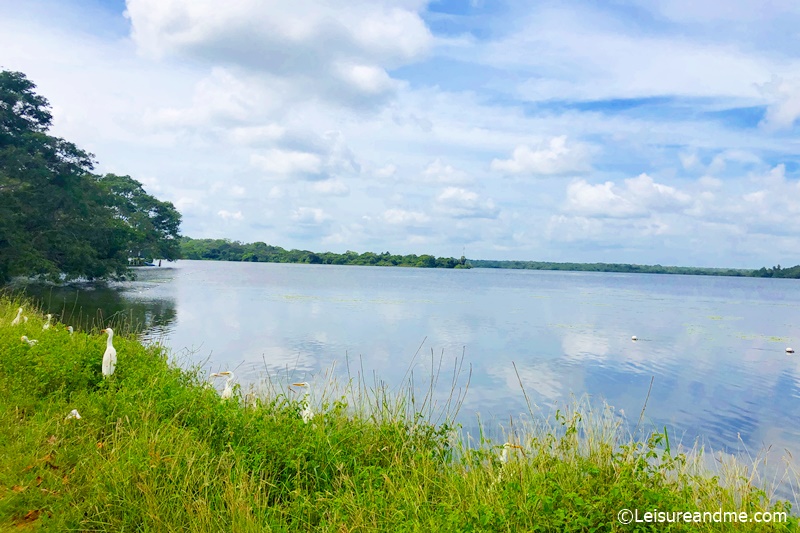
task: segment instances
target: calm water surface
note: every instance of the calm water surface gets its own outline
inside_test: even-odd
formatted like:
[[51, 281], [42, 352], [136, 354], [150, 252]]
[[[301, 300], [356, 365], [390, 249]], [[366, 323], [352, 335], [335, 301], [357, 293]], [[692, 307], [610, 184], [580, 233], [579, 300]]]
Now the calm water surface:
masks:
[[346, 376], [346, 362], [393, 385], [401, 383], [410, 367], [420, 378], [430, 374], [431, 349], [444, 368], [439, 386], [449, 392], [453, 362], [463, 354], [465, 366], [472, 365], [472, 380], [460, 417], [469, 428], [479, 412], [483, 420], [505, 421], [527, 410], [512, 361], [532, 402], [546, 409], [583, 393], [604, 399], [636, 420], [655, 377], [644, 420], [653, 427], [667, 425], [687, 445], [699, 437], [714, 449], [756, 453], [767, 444], [800, 457], [800, 356], [783, 352], [788, 345], [800, 350], [800, 284], [798, 280], [479, 269], [461, 270], [181, 261], [168, 267], [141, 269], [138, 281], [102, 288], [48, 289], [37, 294], [64, 322], [104, 323], [117, 313], [143, 325], [145, 339], [160, 339], [187, 363], [203, 363], [211, 371], [233, 369], [240, 383], [256, 382], [268, 373], [281, 381], [318, 381], [336, 361], [337, 371]]

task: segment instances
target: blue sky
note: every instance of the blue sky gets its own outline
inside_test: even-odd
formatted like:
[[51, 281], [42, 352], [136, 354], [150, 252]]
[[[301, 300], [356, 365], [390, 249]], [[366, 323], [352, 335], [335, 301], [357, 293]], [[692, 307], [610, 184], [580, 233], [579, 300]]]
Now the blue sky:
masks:
[[174, 202], [184, 215], [183, 233], [193, 237], [221, 237], [323, 251], [388, 251], [482, 258], [746, 267], [800, 264], [800, 222], [797, 120], [800, 110], [800, 4], [779, 0], [757, 4], [742, 0], [695, 2], [684, 0], [580, 2], [374, 0], [349, 2], [236, 0], [222, 4], [210, 0], [38, 1], [0, 5], [0, 67], [25, 72], [53, 105], [55, 132], [97, 155], [98, 171], [128, 174], [144, 183], [149, 193]]

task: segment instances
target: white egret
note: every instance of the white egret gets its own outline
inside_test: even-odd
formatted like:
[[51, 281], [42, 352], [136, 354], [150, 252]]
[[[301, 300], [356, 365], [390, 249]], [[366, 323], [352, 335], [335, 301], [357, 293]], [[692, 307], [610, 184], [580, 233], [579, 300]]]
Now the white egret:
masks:
[[80, 419], [82, 418], [77, 409], [74, 409], [67, 415], [66, 420], [75, 419]]
[[293, 383], [293, 386], [302, 387], [306, 388], [302, 401], [303, 408], [300, 413], [302, 419], [304, 423], [308, 423], [312, 419], [314, 415], [313, 411], [311, 410], [310, 401], [311, 394], [310, 391], [310, 386], [308, 382], [301, 382], [297, 383]]
[[20, 324], [22, 316], [23, 308], [19, 306], [17, 316], [11, 321], [11, 326], [15, 326]]
[[48, 313], [47, 316], [46, 314], [47, 319], [46, 323], [43, 325], [42, 330], [47, 330], [50, 328], [51, 324], [51, 320], [53, 315]]
[[634, 334], [631, 338], [632, 341], [637, 341], [638, 339], [639, 338], [635, 335]]
[[508, 462], [509, 456], [509, 450], [516, 449], [520, 450], [523, 455], [525, 455], [523, 447], [519, 445], [507, 442], [503, 444], [503, 449], [501, 454], [500, 461], [504, 464]]
[[24, 335], [20, 337], [21, 341], [26, 343], [30, 346], [33, 346], [38, 343], [38, 340], [32, 339], [30, 339], [26, 336]]
[[114, 373], [117, 361], [117, 352], [113, 345], [112, 341], [114, 333], [111, 328], [106, 328], [101, 332], [108, 334], [107, 345], [102, 361], [102, 373], [104, 377], [110, 376]]
[[233, 393], [232, 384], [235, 378], [234, 373], [230, 371], [222, 371], [224, 372], [215, 373], [211, 374], [211, 377], [227, 377], [226, 383], [224, 388], [220, 396], [222, 400], [227, 400], [231, 398]]
[[68, 331], [70, 335], [72, 335], [74, 334], [74, 330], [73, 326], [69, 325], [71, 326], [67, 326], [66, 330]]
[[519, 450], [524, 456], [525, 454], [523, 447], [519, 445], [506, 442], [503, 447], [500, 457], [501, 466], [498, 475], [497, 479], [494, 480], [491, 485], [493, 487], [499, 482], [503, 481], [505, 471], [507, 464], [509, 460], [509, 450]]
[[785, 349], [786, 353], [794, 353], [794, 349], [790, 347], [788, 347]]

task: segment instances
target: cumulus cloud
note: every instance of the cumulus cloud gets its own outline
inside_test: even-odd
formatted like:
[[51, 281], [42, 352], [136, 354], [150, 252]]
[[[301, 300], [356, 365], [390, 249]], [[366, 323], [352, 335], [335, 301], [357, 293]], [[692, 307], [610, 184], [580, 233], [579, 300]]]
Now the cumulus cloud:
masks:
[[399, 209], [389, 209], [383, 213], [383, 218], [387, 223], [395, 225], [417, 225], [426, 223], [430, 221], [430, 217], [424, 213], [415, 211], [410, 211]]
[[718, 179], [711, 176], [705, 176], [699, 177], [698, 183], [702, 188], [707, 189], [718, 189], [722, 187], [723, 183], [722, 181]]
[[691, 196], [673, 187], [657, 183], [648, 174], [642, 174], [637, 177], [625, 180], [623, 188], [610, 181], [601, 184], [593, 185], [582, 179], [572, 182], [567, 189], [566, 211], [578, 215], [589, 217], [630, 218], [648, 216], [654, 212], [665, 212], [681, 210], [690, 206], [692, 202]]
[[318, 194], [330, 196], [344, 196], [350, 193], [350, 188], [340, 179], [333, 178], [322, 181], [315, 182], [311, 184], [310, 189], [314, 192]]
[[285, 135], [287, 129], [277, 124], [266, 124], [262, 125], [257, 125], [237, 127], [231, 128], [228, 132], [228, 139], [233, 144], [253, 147], [270, 146]]
[[522, 175], [545, 176], [580, 174], [589, 170], [588, 157], [588, 149], [584, 146], [577, 143], [567, 146], [567, 136], [560, 136], [551, 139], [547, 144], [534, 147], [522, 145], [515, 148], [509, 160], [494, 159], [491, 164], [492, 170], [512, 175]]
[[[146, 110], [144, 117], [144, 123], [155, 128], [169, 128], [178, 129], [216, 127], [234, 128], [232, 134], [236, 137], [235, 128], [250, 125], [254, 117], [262, 116], [271, 109], [270, 103], [278, 100], [277, 94], [268, 88], [252, 82], [244, 77], [235, 75], [229, 69], [214, 67], [210, 74], [196, 83], [189, 105], [182, 107], [166, 107]], [[267, 132], [264, 125], [260, 123], [261, 135]], [[244, 136], [246, 131], [239, 131], [238, 136]], [[277, 137], [278, 131], [273, 129], [272, 134]]]
[[397, 166], [391, 163], [383, 166], [375, 170], [374, 173], [375, 177], [382, 179], [387, 179], [392, 177], [396, 174], [397, 170]]
[[295, 222], [306, 225], [316, 225], [321, 224], [329, 220], [330, 216], [321, 208], [303, 207], [299, 207], [292, 212], [291, 219]]
[[243, 220], [243, 216], [241, 211], [237, 211], [233, 212], [226, 210], [221, 210], [216, 213], [219, 217], [225, 220]]
[[498, 216], [499, 210], [491, 199], [485, 200], [481, 200], [479, 196], [476, 192], [462, 188], [456, 187], [447, 187], [435, 198], [435, 205], [438, 211], [450, 216], [457, 218], [481, 218], [492, 219]]
[[462, 184], [470, 181], [469, 176], [464, 172], [455, 168], [451, 164], [446, 164], [438, 157], [426, 167], [422, 174], [423, 178], [427, 181], [432, 181], [440, 183]]
[[800, 181], [794, 180], [787, 180], [785, 174], [785, 165], [781, 164], [771, 169], [768, 173], [753, 180], [761, 187], [755, 191], [743, 194], [741, 198], [744, 202], [732, 203], [730, 207], [723, 206], [722, 209], [749, 226], [748, 229], [767, 233], [771, 232], [780, 233], [784, 231], [795, 232], [800, 228], [800, 221], [798, 217], [800, 213], [800, 203], [796, 202], [800, 195]]
[[356, 1], [344, 3], [322, 0], [297, 0], [290, 2], [274, 0], [240, 0], [222, 5], [212, 0], [127, 0], [127, 15], [131, 23], [133, 40], [143, 53], [156, 57], [175, 55], [204, 61], [216, 65], [231, 65], [298, 82], [297, 89], [323, 99], [336, 99], [349, 105], [362, 106], [372, 98], [389, 95], [398, 83], [390, 78], [386, 69], [398, 67], [423, 57], [433, 44], [433, 37], [418, 12], [426, 2]]
[[263, 154], [253, 154], [250, 159], [251, 164], [269, 175], [275, 175], [283, 177], [298, 175], [316, 175], [320, 173], [322, 169], [322, 160], [317, 154], [295, 151], [275, 149], [270, 149]]
[[800, 80], [785, 80], [780, 78], [774, 77], [772, 81], [762, 86], [764, 93], [773, 101], [768, 107], [761, 125], [770, 130], [774, 130], [791, 129], [800, 117]]

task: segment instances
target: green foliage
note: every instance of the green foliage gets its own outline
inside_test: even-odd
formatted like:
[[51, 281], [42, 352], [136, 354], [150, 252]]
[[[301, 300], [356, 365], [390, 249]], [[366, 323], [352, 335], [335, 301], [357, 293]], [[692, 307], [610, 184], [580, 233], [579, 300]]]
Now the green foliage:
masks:
[[753, 277], [800, 278], [800, 265], [782, 270], [780, 265], [769, 269], [763, 268], [756, 270], [720, 268], [685, 267], [654, 265], [643, 265], [604, 263], [568, 263], [524, 261], [469, 260], [473, 267], [482, 268], [497, 268], [543, 270], [605, 272], [664, 274]]
[[65, 140], [46, 134], [52, 120], [47, 100], [34, 92], [35, 85], [20, 72], [0, 71], [0, 284], [17, 275], [45, 277], [54, 280], [82, 277], [91, 279], [123, 276], [127, 271], [129, 256], [144, 253], [171, 259], [179, 252], [177, 241], [180, 215], [171, 204], [159, 201], [145, 193], [140, 184], [131, 178], [109, 175], [102, 177], [93, 174], [93, 156]]
[[776, 266], [768, 269], [763, 267], [761, 269], [753, 271], [751, 275], [755, 277], [780, 278], [791, 278], [796, 279], [800, 278], [800, 265], [784, 269], [779, 265]]
[[499, 268], [543, 270], [577, 271], [600, 272], [639, 273], [658, 274], [709, 275], [719, 276], [748, 276], [752, 274], [750, 270], [736, 269], [668, 266], [656, 265], [641, 265], [606, 263], [570, 263], [523, 261], [470, 260], [473, 266], [479, 268]]
[[[408, 415], [372, 398], [354, 396], [323, 401], [309, 425], [300, 420], [298, 399], [278, 393], [245, 403], [238, 388], [233, 399], [223, 402], [198, 370], [176, 369], [158, 347], [147, 348], [122, 334], [114, 337], [118, 353], [117, 372], [107, 380], [100, 377], [100, 363], [105, 344], [102, 336], [78, 332], [71, 336], [59, 324], [44, 332], [40, 315], [19, 326], [8, 326], [20, 302], [0, 302], [0, 530], [27, 527], [50, 531], [562, 531], [740, 531], [735, 523], [618, 525], [616, 518], [620, 509], [700, 511], [790, 511], [788, 502], [772, 503], [739, 475], [737, 488], [693, 467], [691, 458], [670, 448], [667, 432], [656, 432], [643, 442], [624, 439], [612, 412], [595, 413], [582, 403], [556, 413], [553, 426], [527, 432], [519, 439], [520, 449], [503, 463], [497, 446], [483, 440], [476, 449], [453, 437], [453, 427], [432, 425], [420, 414]], [[793, 531], [799, 524], [795, 516], [785, 523], [746, 525], [747, 531]], [[31, 347], [18, 339], [22, 333], [40, 340]], [[66, 419], [71, 409], [78, 409], [82, 419]]]
[[192, 239], [188, 237], [181, 237], [180, 244], [182, 258], [197, 260], [247, 261], [254, 262], [295, 263], [346, 265], [394, 266], [432, 268], [472, 268], [465, 258], [458, 260], [454, 258], [439, 258], [429, 255], [417, 256], [413, 254], [404, 256], [390, 254], [388, 251], [380, 254], [366, 252], [361, 254], [351, 251], [340, 254], [330, 252], [318, 253], [302, 250], [286, 250], [280, 247], [267, 245], [263, 242], [245, 243], [223, 239]]

